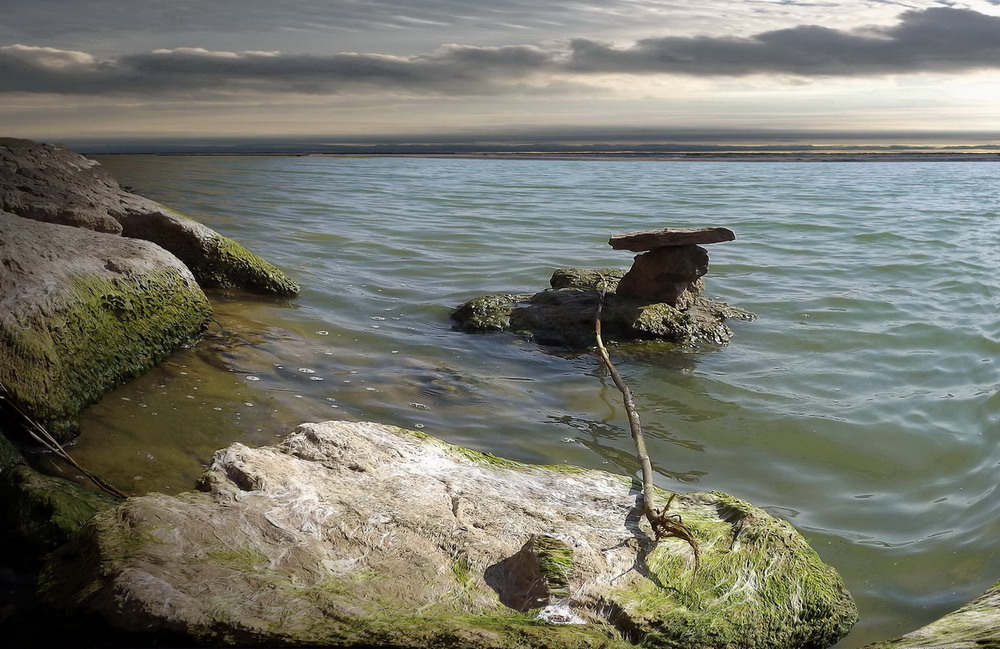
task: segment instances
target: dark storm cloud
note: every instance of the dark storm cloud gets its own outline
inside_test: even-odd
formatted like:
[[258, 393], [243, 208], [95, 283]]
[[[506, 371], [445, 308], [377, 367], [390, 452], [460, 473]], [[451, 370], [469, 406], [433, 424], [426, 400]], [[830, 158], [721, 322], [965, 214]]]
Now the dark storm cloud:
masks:
[[641, 40], [632, 47], [621, 49], [592, 40], [578, 39], [571, 42], [572, 54], [567, 69], [580, 73], [611, 72], [738, 76], [763, 73], [779, 73], [806, 76], [854, 76], [898, 73], [959, 71], [1000, 67], [1000, 19], [969, 10], [940, 7], [903, 13], [898, 25], [847, 32], [811, 25], [765, 32], [749, 38], [668, 37]]
[[677, 74], [701, 76], [767, 74], [775, 73], [808, 76], [849, 76], [923, 72], [953, 72], [1000, 67], [1000, 19], [968, 10], [941, 7], [903, 13], [897, 25], [854, 31], [840, 31], [818, 26], [805, 26], [764, 32], [750, 38], [678, 37], [644, 39], [625, 49], [587, 39], [572, 40], [569, 49], [547, 49], [525, 45], [497, 47], [448, 46], [430, 54], [410, 56], [345, 53], [323, 56], [252, 52], [234, 53], [182, 48], [101, 60], [86, 53], [27, 46], [0, 47], [0, 91], [96, 94], [225, 92], [245, 90], [328, 94], [365, 89], [462, 95], [493, 94], [532, 84], [541, 85], [549, 75], [638, 74]]

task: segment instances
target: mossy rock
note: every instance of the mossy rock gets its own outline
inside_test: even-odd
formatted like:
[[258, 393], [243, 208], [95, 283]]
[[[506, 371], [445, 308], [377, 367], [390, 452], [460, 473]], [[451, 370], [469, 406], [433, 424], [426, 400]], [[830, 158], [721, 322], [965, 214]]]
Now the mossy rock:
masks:
[[5, 531], [6, 551], [18, 552], [20, 556], [40, 564], [45, 555], [66, 543], [96, 513], [113, 508], [119, 501], [86, 489], [67, 480], [38, 473], [23, 463], [0, 474], [0, 523]]
[[77, 432], [79, 412], [115, 386], [148, 370], [177, 348], [195, 339], [213, 316], [211, 306], [187, 269], [173, 256], [151, 243], [0, 214], [0, 262], [6, 270], [0, 276], [0, 384], [15, 406], [64, 442]]
[[299, 294], [300, 287], [281, 270], [235, 241], [186, 216], [141, 197], [134, 197], [135, 205], [131, 205], [126, 213], [119, 216], [124, 236], [151, 241], [169, 251], [186, 264], [203, 288], [239, 289], [258, 294], [292, 296]]
[[549, 281], [553, 288], [533, 294], [495, 294], [474, 298], [452, 311], [451, 316], [459, 330], [472, 333], [509, 332], [530, 338], [541, 344], [565, 347], [571, 350], [583, 350], [595, 345], [595, 320], [601, 299], [599, 289], [607, 290], [601, 314], [603, 339], [607, 342], [620, 344], [641, 341], [658, 341], [676, 344], [691, 344], [701, 342], [724, 345], [734, 334], [725, 322], [731, 319], [753, 320], [754, 315], [744, 310], [701, 296], [694, 298], [691, 308], [682, 310], [663, 303], [647, 303], [618, 296], [613, 292], [624, 271], [612, 269], [557, 269]]

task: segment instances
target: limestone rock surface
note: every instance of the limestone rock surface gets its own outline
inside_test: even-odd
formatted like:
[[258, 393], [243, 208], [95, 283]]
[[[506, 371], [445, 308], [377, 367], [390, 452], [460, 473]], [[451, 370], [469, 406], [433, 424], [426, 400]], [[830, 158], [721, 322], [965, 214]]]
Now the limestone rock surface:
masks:
[[43, 576], [43, 593], [52, 604], [101, 615], [120, 629], [180, 633], [200, 644], [255, 646], [291, 645], [484, 648], [573, 647], [826, 647], [838, 641], [856, 620], [856, 609], [839, 576], [817, 556], [791, 526], [742, 501], [721, 493], [680, 494], [672, 507], [701, 543], [701, 565], [696, 573], [690, 545], [678, 539], [664, 539], [654, 548], [640, 519], [638, 490], [630, 478], [570, 467], [532, 467], [446, 444], [419, 433], [371, 423], [328, 422], [301, 425], [276, 446], [254, 449], [236, 443], [217, 453], [202, 482], [202, 491], [170, 496], [149, 493], [95, 516], [72, 542], [54, 555]]
[[74, 226], [153, 242], [169, 251], [186, 264], [204, 288], [239, 288], [258, 293], [285, 295], [296, 295], [300, 288], [280, 270], [231, 239], [154, 201], [126, 191], [99, 163], [71, 151], [51, 145], [0, 138], [0, 209], [31, 219]]
[[212, 316], [210, 305], [188, 269], [171, 254], [149, 242], [23, 218], [0, 211], [0, 383], [13, 403], [64, 441], [74, 435], [78, 413], [112, 387], [147, 370], [172, 351], [199, 334]]

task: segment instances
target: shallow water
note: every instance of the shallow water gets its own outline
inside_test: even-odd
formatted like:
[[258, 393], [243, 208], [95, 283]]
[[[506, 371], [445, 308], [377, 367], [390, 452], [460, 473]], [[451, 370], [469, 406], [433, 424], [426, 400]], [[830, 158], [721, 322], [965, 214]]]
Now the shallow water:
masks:
[[284, 301], [215, 294], [218, 320], [207, 339], [88, 409], [74, 454], [83, 465], [131, 492], [189, 490], [213, 451], [233, 442], [269, 444], [302, 421], [336, 418], [370, 420], [420, 429], [449, 441], [528, 462], [566, 462], [623, 473], [637, 470], [620, 396], [592, 356], [566, 357], [506, 335], [468, 335], [451, 330], [449, 309], [478, 294], [540, 291], [558, 266], [628, 266], [630, 255], [607, 247], [608, 236], [640, 229], [725, 225], [737, 232], [737, 241], [710, 246], [709, 294], [757, 313], [757, 322], [732, 324], [737, 336], [726, 348], [664, 349], [637, 357], [611, 352], [636, 395], [659, 485], [669, 490], [726, 490], [792, 522], [845, 578], [863, 618], [841, 647], [854, 647], [909, 631], [963, 604], [1000, 578], [1000, 508], [994, 491], [1000, 454], [1000, 322], [997, 278], [1000, 164], [987, 162], [870, 163], [469, 160], [372, 158], [108, 156], [100, 160], [123, 184], [208, 224], [282, 266], [305, 287], [300, 299]]

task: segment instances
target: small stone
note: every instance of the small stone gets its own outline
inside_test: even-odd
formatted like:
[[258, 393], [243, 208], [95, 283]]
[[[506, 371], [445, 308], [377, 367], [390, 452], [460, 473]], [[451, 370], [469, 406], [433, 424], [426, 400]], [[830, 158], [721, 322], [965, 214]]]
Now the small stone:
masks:
[[670, 228], [629, 233], [610, 237], [609, 244], [613, 249], [637, 252], [649, 251], [656, 248], [697, 244], [706, 244], [735, 240], [735, 232], [723, 227], [707, 227], [696, 229]]

